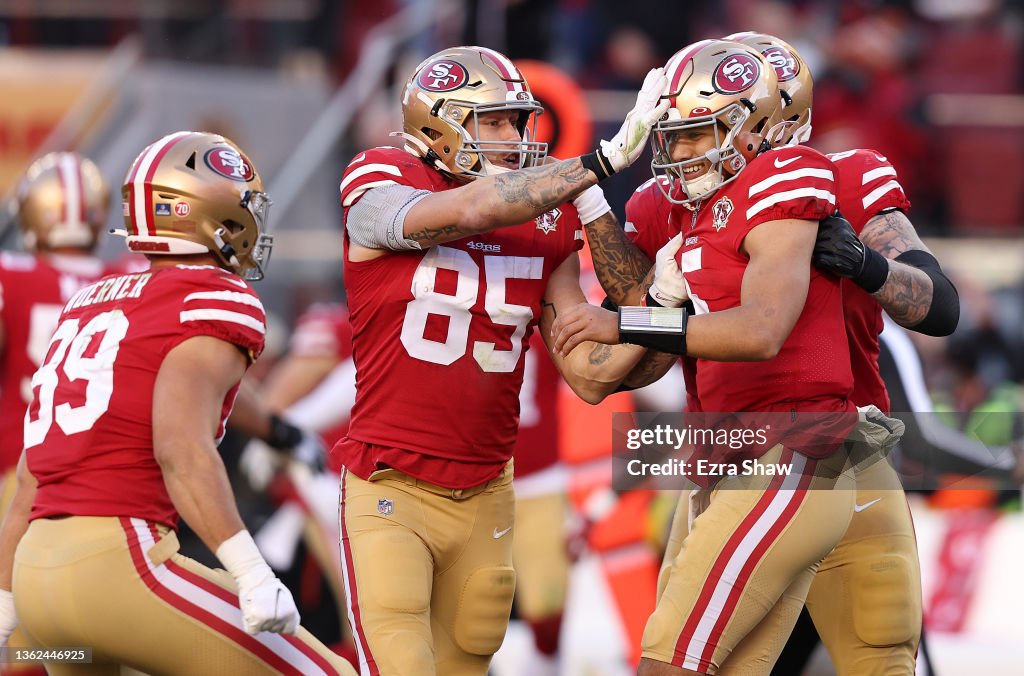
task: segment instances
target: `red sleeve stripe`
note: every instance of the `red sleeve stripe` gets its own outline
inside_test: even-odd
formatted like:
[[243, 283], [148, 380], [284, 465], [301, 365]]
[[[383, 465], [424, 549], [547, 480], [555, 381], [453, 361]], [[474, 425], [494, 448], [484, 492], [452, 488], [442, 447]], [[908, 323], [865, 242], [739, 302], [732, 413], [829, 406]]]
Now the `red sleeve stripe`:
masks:
[[788, 200], [800, 198], [814, 198], [823, 200], [834, 206], [836, 203], [836, 199], [832, 191], [812, 188], [801, 188], [798, 189], [776, 193], [765, 198], [756, 203], [747, 210], [746, 215], [747, 221], [757, 214], [775, 205]]
[[765, 179], [751, 186], [748, 192], [748, 197], [752, 198], [757, 194], [779, 183], [804, 178], [818, 178], [827, 180], [830, 184], [834, 182], [834, 174], [831, 170], [818, 168], [802, 168], [790, 171], [772, 175]]
[[340, 185], [340, 191], [343, 195], [345, 190], [357, 179], [374, 172], [389, 174], [398, 177], [402, 176], [401, 171], [396, 167], [392, 165], [382, 164], [369, 164], [354, 170], [344, 177]]
[[866, 185], [879, 178], [886, 176], [891, 176], [895, 177], [897, 174], [895, 168], [888, 166], [881, 167], [878, 167], [869, 171], [865, 172], [863, 176], [862, 185]]
[[238, 324], [254, 330], [264, 336], [266, 330], [264, 322], [252, 316], [232, 311], [208, 308], [193, 310], [181, 311], [178, 316], [181, 323], [189, 321], [220, 321]]
[[184, 302], [188, 302], [194, 300], [213, 300], [236, 303], [257, 308], [264, 313], [264, 307], [258, 298], [250, 294], [246, 293], [230, 291], [210, 291], [193, 293], [185, 297]]
[[866, 210], [873, 204], [890, 191], [897, 190], [902, 194], [903, 192], [902, 187], [896, 180], [891, 180], [867, 194], [862, 200], [862, 207]]

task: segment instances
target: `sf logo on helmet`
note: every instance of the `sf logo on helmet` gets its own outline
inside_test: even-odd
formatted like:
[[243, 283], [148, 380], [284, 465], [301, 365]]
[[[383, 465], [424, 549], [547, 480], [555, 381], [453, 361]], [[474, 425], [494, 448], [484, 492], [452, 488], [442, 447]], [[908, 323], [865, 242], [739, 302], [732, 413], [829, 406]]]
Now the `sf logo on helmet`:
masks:
[[799, 72], [799, 64], [793, 56], [786, 50], [780, 47], [771, 47], [762, 53], [770, 65], [774, 68], [779, 82], [783, 82], [793, 79]]
[[242, 155], [234, 149], [225, 147], [218, 147], [209, 150], [205, 156], [205, 162], [213, 171], [229, 179], [244, 182], [250, 181], [255, 177], [255, 173], [250, 162]]
[[420, 87], [426, 90], [436, 92], [446, 92], [455, 90], [466, 84], [468, 80], [468, 72], [463, 65], [455, 61], [445, 60], [436, 62], [423, 70], [417, 79]]
[[713, 81], [715, 87], [720, 93], [729, 94], [737, 94], [747, 89], [756, 82], [760, 74], [758, 62], [753, 56], [745, 54], [738, 54], [723, 60], [716, 69]]

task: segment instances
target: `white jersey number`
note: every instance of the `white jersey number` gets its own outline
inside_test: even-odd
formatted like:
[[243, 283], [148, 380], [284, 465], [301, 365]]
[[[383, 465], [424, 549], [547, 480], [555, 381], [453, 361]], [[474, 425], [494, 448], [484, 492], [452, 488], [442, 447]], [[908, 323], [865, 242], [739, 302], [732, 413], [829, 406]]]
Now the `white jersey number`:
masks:
[[[36, 446], [44, 440], [54, 420], [66, 436], [89, 430], [108, 408], [113, 389], [113, 367], [121, 342], [128, 330], [128, 320], [120, 309], [97, 315], [79, 331], [80, 319], [67, 319], [59, 325], [51, 340], [47, 353], [49, 357], [41, 366], [32, 379], [31, 386], [34, 392], [38, 387], [37, 419], [32, 420], [32, 408], [26, 413], [24, 433], [25, 448]], [[55, 405], [55, 393], [60, 383], [73, 383], [79, 380], [86, 381], [84, 402], [77, 407], [66, 402]], [[97, 345], [94, 338], [102, 333]]]
[[[414, 299], [408, 303], [401, 334], [401, 341], [409, 356], [436, 364], [450, 365], [467, 353], [472, 316], [471, 309], [478, 300], [480, 285], [480, 268], [467, 251], [436, 245], [429, 250], [415, 271], [411, 288]], [[476, 341], [472, 349], [474, 358], [484, 372], [513, 372], [522, 353], [522, 340], [533, 313], [530, 307], [508, 303], [506, 299], [506, 279], [541, 279], [543, 271], [543, 257], [484, 256], [485, 278], [484, 307], [492, 323], [514, 327], [510, 350], [497, 349], [495, 343]], [[424, 337], [430, 314], [448, 318], [447, 334], [443, 343]], [[458, 276], [454, 294], [440, 293], [435, 290], [438, 269], [455, 271]]]
[[[682, 254], [680, 262], [680, 270], [684, 275], [689, 272], [694, 272], [701, 269], [702, 265], [702, 249], [698, 247], [694, 249], [686, 251]], [[689, 297], [693, 304], [695, 309], [695, 314], [709, 313], [709, 309], [706, 301], [698, 297], [694, 291], [692, 286], [687, 282], [687, 287], [689, 291]]]
[[[31, 306], [29, 321], [29, 333], [26, 352], [34, 367], [38, 368], [46, 355], [48, 346], [59, 321], [62, 306], [57, 304], [39, 303]], [[31, 375], [22, 379], [21, 390], [22, 398], [26, 405], [32, 402], [32, 394]]]

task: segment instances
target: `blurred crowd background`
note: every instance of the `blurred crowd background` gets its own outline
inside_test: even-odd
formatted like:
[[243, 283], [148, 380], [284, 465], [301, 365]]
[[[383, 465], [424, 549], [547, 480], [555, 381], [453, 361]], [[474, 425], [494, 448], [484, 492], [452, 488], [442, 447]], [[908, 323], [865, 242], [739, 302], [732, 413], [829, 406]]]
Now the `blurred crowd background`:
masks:
[[[419, 60], [446, 45], [481, 44], [504, 52], [514, 59], [546, 62], [567, 74], [580, 99], [558, 95], [548, 116], [551, 135], [584, 137], [584, 149], [615, 132], [646, 72], [692, 41], [747, 30], [768, 32], [791, 42], [810, 65], [815, 79], [812, 146], [826, 153], [869, 147], [890, 158], [912, 202], [910, 218], [960, 289], [961, 325], [949, 340], [913, 336], [922, 353], [932, 397], [949, 422], [993, 445], [1007, 444], [1024, 434], [1020, 411], [1024, 378], [1024, 5], [1015, 0], [373, 0], [0, 0], [0, 195], [9, 204], [18, 178], [33, 158], [49, 150], [74, 149], [94, 158], [114, 186], [119, 186], [131, 160], [150, 141], [183, 127], [226, 134], [246, 149], [261, 172], [275, 203], [270, 216], [277, 241], [268, 279], [257, 288], [275, 318], [267, 363], [284, 347], [291, 324], [313, 302], [343, 300], [338, 182], [347, 162], [363, 148], [390, 143], [388, 132], [401, 128], [398, 89]], [[648, 156], [604, 186], [620, 221], [630, 192], [650, 177]], [[19, 248], [12, 216], [0, 212], [0, 248]], [[994, 431], [979, 428], [976, 413], [995, 410], [1012, 423]], [[120, 238], [105, 238], [99, 253], [110, 261], [124, 255]], [[120, 227], [121, 210], [114, 208], [109, 227]]]

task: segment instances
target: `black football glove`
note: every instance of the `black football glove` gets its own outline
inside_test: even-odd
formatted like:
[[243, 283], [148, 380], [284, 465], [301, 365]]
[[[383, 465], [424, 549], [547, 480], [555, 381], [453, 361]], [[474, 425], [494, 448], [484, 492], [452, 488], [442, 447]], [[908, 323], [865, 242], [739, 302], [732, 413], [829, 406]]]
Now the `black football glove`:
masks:
[[881, 254], [864, 245], [849, 222], [837, 211], [831, 216], [820, 221], [812, 259], [815, 266], [841, 277], [849, 278], [870, 293], [877, 291], [885, 282], [888, 275], [888, 262]]
[[325, 449], [318, 435], [296, 426], [273, 413], [270, 423], [270, 432], [264, 440], [268, 445], [286, 454], [296, 461], [308, 466], [315, 474], [324, 471]]

